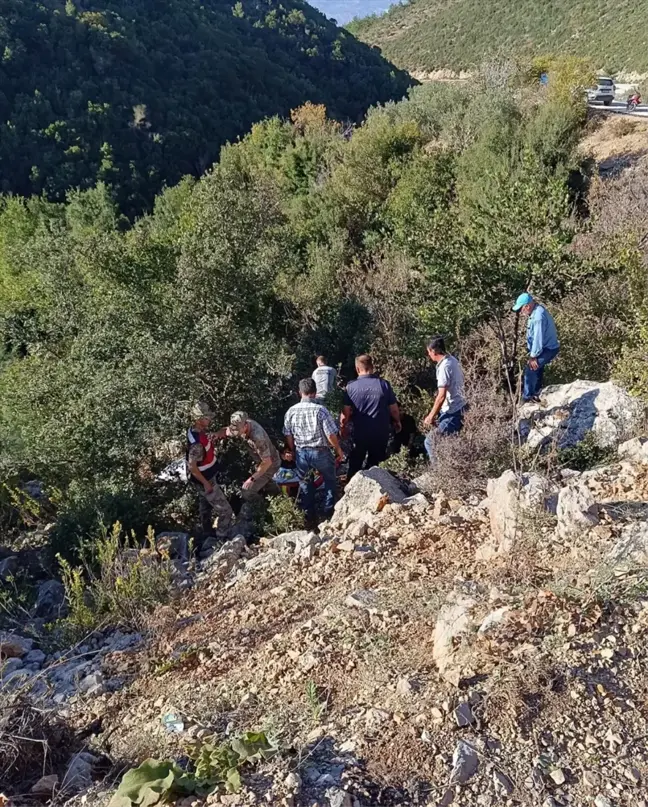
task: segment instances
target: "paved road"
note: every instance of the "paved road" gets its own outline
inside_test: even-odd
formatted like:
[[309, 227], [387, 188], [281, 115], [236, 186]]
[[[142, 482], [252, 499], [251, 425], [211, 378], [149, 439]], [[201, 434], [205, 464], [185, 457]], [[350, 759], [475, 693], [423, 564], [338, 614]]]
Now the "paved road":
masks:
[[634, 112], [630, 113], [627, 112], [627, 108], [626, 101], [615, 100], [609, 107], [601, 103], [589, 103], [590, 108], [599, 109], [609, 112], [609, 113], [627, 115], [634, 117], [648, 117], [648, 104], [642, 104], [637, 107]]

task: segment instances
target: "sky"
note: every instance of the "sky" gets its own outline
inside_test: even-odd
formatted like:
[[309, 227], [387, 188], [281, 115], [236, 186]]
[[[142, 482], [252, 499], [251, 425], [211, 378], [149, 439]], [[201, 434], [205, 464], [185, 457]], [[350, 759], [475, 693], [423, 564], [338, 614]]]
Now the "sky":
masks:
[[383, 13], [391, 4], [389, 0], [310, 0], [311, 4], [317, 8], [329, 17], [334, 19], [340, 24], [345, 24], [355, 17], [363, 17], [373, 13]]

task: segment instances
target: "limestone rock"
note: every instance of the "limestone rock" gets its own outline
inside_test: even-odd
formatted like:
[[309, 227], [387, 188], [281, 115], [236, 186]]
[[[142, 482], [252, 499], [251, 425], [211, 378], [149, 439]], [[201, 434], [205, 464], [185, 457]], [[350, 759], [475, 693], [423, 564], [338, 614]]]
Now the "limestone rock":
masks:
[[576, 537], [585, 533], [598, 524], [599, 520], [599, 508], [592, 494], [586, 485], [575, 483], [561, 489], [558, 496], [557, 513], [557, 534], [560, 539], [567, 539]]
[[283, 533], [275, 537], [268, 540], [267, 544], [273, 548], [279, 550], [290, 549], [294, 549], [298, 542], [306, 538], [311, 534], [308, 530], [295, 530], [289, 532]]
[[398, 481], [391, 473], [384, 469], [376, 467], [357, 473], [346, 487], [344, 495], [336, 504], [334, 514], [331, 520], [331, 526], [336, 527], [345, 522], [363, 521], [366, 523], [381, 507], [390, 502], [402, 503], [406, 497]]
[[520, 423], [520, 432], [530, 447], [535, 448], [547, 442], [555, 442], [559, 448], [573, 446], [582, 441], [589, 432], [593, 432], [599, 444], [606, 447], [612, 446], [619, 442], [625, 434], [639, 424], [642, 416], [642, 405], [625, 390], [613, 382], [600, 383], [591, 381], [578, 380], [568, 384], [547, 387], [542, 392], [541, 404], [526, 404], [523, 410], [523, 418]]
[[472, 611], [476, 604], [474, 599], [455, 591], [449, 594], [447, 600], [440, 610], [437, 619], [433, 636], [433, 658], [436, 663], [442, 678], [458, 687], [461, 676], [463, 664], [460, 650], [456, 646], [461, 638], [469, 633], [474, 623]]
[[67, 795], [77, 793], [87, 789], [92, 785], [92, 774], [94, 765], [98, 762], [98, 758], [87, 752], [79, 752], [73, 756], [67, 768], [61, 787], [62, 791]]
[[57, 580], [47, 580], [39, 586], [36, 601], [34, 608], [33, 615], [38, 618], [42, 618], [48, 621], [52, 621], [65, 615], [67, 610], [65, 599], [65, 590], [62, 584]]
[[46, 654], [42, 650], [38, 649], [31, 650], [23, 659], [24, 664], [36, 664], [40, 666], [46, 659]]
[[486, 615], [483, 620], [479, 628], [478, 633], [482, 635], [487, 633], [495, 628], [507, 618], [507, 615], [511, 610], [509, 606], [502, 606]]
[[479, 759], [476, 751], [474, 747], [468, 743], [460, 740], [455, 748], [453, 755], [453, 767], [450, 780], [451, 784], [464, 784], [475, 775], [479, 767]]
[[59, 781], [57, 774], [50, 775], [41, 777], [31, 788], [31, 793], [35, 795], [42, 796], [51, 797]]
[[309, 560], [313, 558], [320, 542], [318, 536], [313, 532], [306, 532], [306, 534], [301, 535], [296, 539], [294, 552], [295, 556], [303, 560]]
[[0, 677], [4, 679], [10, 674], [19, 669], [22, 668], [23, 664], [22, 660], [16, 657], [12, 657], [7, 659], [0, 667]]
[[618, 448], [618, 455], [620, 459], [642, 465], [648, 464], [648, 438], [634, 438], [620, 444]]
[[495, 770], [493, 773], [493, 781], [496, 792], [500, 795], [505, 796], [510, 796], [514, 790], [514, 786], [511, 780], [502, 772]]
[[159, 533], [156, 537], [155, 544], [158, 552], [167, 554], [170, 558], [177, 559], [185, 562], [189, 560], [189, 534], [184, 532], [172, 532], [167, 531]]
[[609, 560], [616, 566], [625, 566], [648, 565], [648, 522], [636, 522], [626, 525], [622, 530], [619, 539], [608, 555]]
[[[515, 540], [523, 529], [525, 520], [532, 520], [536, 514], [553, 511], [556, 489], [546, 478], [536, 474], [525, 474], [518, 476], [511, 470], [507, 470], [499, 478], [489, 480], [487, 488], [488, 506], [493, 543], [490, 547], [499, 554], [510, 552]], [[479, 555], [484, 559], [488, 556], [483, 550]]]
[[203, 568], [209, 571], [210, 574], [217, 579], [224, 579], [237, 564], [247, 547], [247, 542], [243, 536], [237, 536], [223, 545], [220, 550], [209, 557], [203, 564]]
[[32, 639], [26, 638], [14, 633], [0, 631], [0, 656], [7, 658], [21, 658], [33, 649], [34, 642]]
[[345, 605], [350, 607], [368, 611], [370, 613], [377, 613], [380, 600], [378, 593], [373, 590], [360, 589], [348, 594], [345, 600]]

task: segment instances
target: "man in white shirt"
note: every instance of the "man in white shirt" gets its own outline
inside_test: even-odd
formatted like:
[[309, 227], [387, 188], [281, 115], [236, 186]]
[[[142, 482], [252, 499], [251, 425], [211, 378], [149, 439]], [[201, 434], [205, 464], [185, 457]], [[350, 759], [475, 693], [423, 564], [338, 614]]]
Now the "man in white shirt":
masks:
[[317, 391], [315, 400], [319, 402], [324, 400], [327, 394], [333, 391], [336, 385], [337, 373], [335, 369], [327, 364], [326, 359], [322, 354], [316, 358], [317, 367], [312, 374], [312, 378], [315, 382]]
[[467, 403], [464, 390], [464, 375], [459, 361], [453, 356], [446, 352], [445, 343], [442, 336], [434, 336], [429, 341], [427, 347], [428, 356], [436, 365], [437, 393], [432, 409], [424, 421], [424, 425], [430, 428], [437, 426], [426, 437], [425, 446], [431, 461], [434, 459], [434, 441], [436, 435], [446, 436], [460, 431], [463, 427], [464, 414]]

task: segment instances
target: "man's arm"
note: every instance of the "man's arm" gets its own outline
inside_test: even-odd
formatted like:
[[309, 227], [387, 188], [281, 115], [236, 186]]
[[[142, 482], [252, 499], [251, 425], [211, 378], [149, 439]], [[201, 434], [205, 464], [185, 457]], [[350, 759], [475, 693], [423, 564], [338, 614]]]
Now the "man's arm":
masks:
[[530, 357], [533, 359], [538, 358], [542, 352], [544, 343], [544, 315], [534, 319], [532, 325], [532, 343], [530, 351]]
[[344, 459], [344, 454], [341, 448], [337, 432], [337, 427], [333, 418], [327, 409], [322, 408], [320, 415], [323, 429], [330, 444], [334, 448], [337, 458], [341, 463]]
[[295, 445], [294, 438], [292, 434], [285, 434], [285, 440], [287, 449], [294, 454], [295, 450]]
[[189, 450], [188, 463], [189, 471], [192, 476], [202, 484], [206, 492], [209, 493], [213, 491], [213, 486], [211, 482], [205, 478], [199, 469], [198, 464], [201, 459], [203, 453], [200, 445], [195, 445]]
[[343, 436], [345, 435], [348, 429], [348, 425], [352, 418], [353, 413], [353, 409], [351, 405], [344, 405], [341, 413], [340, 420], [340, 430]]
[[437, 392], [432, 410], [424, 420], [424, 424], [429, 427], [433, 426], [436, 419], [447, 396], [447, 387], [440, 387]]
[[335, 452], [337, 458], [340, 462], [344, 461], [344, 454], [341, 448], [339, 441], [338, 434], [332, 433], [327, 436], [328, 440]]
[[397, 404], [391, 404], [389, 408], [390, 415], [393, 423], [395, 432], [398, 433], [401, 431], [402, 427], [400, 417], [400, 413], [399, 408]]
[[532, 331], [531, 338], [530, 357], [528, 363], [532, 370], [537, 371], [539, 366], [537, 359], [542, 352], [544, 340], [544, 316], [532, 319]]
[[242, 488], [245, 490], [249, 488], [255, 482], [257, 478], [261, 476], [272, 468], [273, 464], [273, 459], [269, 456], [261, 459], [262, 460], [251, 476], [243, 483]]

